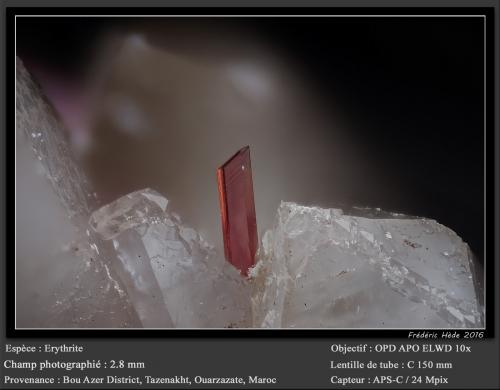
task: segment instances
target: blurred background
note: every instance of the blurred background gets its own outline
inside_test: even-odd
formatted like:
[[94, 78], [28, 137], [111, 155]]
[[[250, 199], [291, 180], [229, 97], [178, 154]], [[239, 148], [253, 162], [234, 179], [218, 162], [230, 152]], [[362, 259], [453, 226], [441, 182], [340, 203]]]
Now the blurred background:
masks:
[[243, 145], [251, 147], [257, 223], [260, 234], [271, 226], [280, 200], [325, 207], [378, 207], [390, 211], [432, 218], [458, 232], [482, 262], [484, 229], [483, 27], [481, 18], [174, 18], [39, 18], [17, 17], [17, 52], [66, 125], [75, 152], [91, 179], [102, 204], [145, 186], [158, 190], [172, 202], [169, 206], [220, 250], [222, 239], [215, 170]]

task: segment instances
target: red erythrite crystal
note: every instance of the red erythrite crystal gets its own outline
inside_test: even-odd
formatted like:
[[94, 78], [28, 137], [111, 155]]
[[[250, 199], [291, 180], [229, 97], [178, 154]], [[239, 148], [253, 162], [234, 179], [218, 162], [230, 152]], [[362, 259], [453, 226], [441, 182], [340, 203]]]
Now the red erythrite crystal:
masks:
[[255, 255], [258, 243], [253, 190], [253, 186], [249, 147], [247, 146], [240, 150], [225, 163], [217, 169], [218, 188], [222, 223], [225, 258], [239, 270], [246, 277], [249, 269], [255, 264]]

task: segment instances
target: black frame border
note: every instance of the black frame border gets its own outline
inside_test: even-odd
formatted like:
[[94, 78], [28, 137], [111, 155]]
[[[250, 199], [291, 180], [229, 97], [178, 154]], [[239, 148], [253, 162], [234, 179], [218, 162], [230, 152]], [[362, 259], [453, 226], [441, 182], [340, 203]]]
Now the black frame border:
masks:
[[[5, 286], [6, 310], [5, 314], [7, 338], [43, 338], [47, 337], [66, 338], [207, 338], [337, 338], [408, 338], [409, 332], [422, 332], [426, 329], [164, 329], [19, 329], [15, 329], [15, 273], [14, 262], [15, 232], [13, 228], [15, 216], [14, 204], [15, 200], [15, 173], [12, 168], [15, 164], [15, 152], [8, 147], [13, 143], [15, 120], [15, 77], [8, 77], [14, 73], [15, 49], [15, 15], [124, 15], [166, 15], [170, 13], [189, 15], [213, 14], [226, 15], [236, 14], [267, 15], [317, 15], [322, 14], [341, 15], [467, 15], [471, 14], [484, 15], [486, 23], [486, 124], [486, 203], [488, 210], [485, 220], [487, 244], [485, 251], [485, 261], [488, 271], [485, 276], [486, 316], [484, 338], [494, 338], [495, 313], [499, 301], [495, 295], [495, 279], [496, 265], [495, 240], [498, 236], [495, 231], [495, 217], [498, 211], [495, 207], [495, 179], [499, 178], [495, 162], [495, 114], [495, 109], [499, 105], [495, 101], [495, 65], [495, 46], [498, 42], [495, 33], [495, 7], [313, 7], [309, 8], [303, 7], [202, 7], [100, 7], [96, 8], [82, 7], [6, 7], [5, 17], [6, 27], [6, 71], [5, 75], [6, 113], [5, 131], [6, 145], [6, 211]], [[440, 333], [448, 331], [457, 332], [463, 340], [465, 334], [474, 330], [429, 329], [428, 331]]]

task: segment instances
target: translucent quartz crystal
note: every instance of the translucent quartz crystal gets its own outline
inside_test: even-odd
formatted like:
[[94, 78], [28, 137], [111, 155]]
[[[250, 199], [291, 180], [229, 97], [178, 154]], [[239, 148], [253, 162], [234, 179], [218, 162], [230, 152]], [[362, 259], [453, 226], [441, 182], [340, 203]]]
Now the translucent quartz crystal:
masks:
[[73, 158], [73, 154], [67, 140], [66, 132], [55, 114], [53, 109], [41, 93], [37, 86], [25, 68], [21, 60], [16, 57], [16, 132], [19, 137], [25, 136], [29, 142], [36, 159], [40, 161], [45, 175], [70, 219], [86, 219], [90, 211], [98, 202], [85, 175]]
[[473, 258], [467, 245], [451, 230], [433, 220], [425, 219], [404, 219], [399, 215], [383, 219], [376, 219], [344, 215], [342, 210], [302, 206], [292, 203], [281, 203], [273, 230], [266, 232], [260, 252], [260, 262], [250, 271], [255, 283], [252, 301], [254, 327], [293, 327], [304, 328], [325, 327], [400, 328], [439, 327], [447, 328], [478, 327], [483, 326], [483, 311], [473, 279]]
[[138, 327], [140, 323], [112, 265], [113, 253], [106, 250], [106, 244], [90, 233], [87, 224], [91, 209], [95, 208], [98, 202], [84, 174], [74, 159], [65, 131], [49, 105], [18, 58], [16, 64], [16, 266], [16, 327], [21, 328], [54, 327], [60, 328], [77, 327]]
[[[179, 217], [167, 210], [168, 200], [154, 190], [144, 189], [129, 194], [101, 208], [91, 215], [90, 224], [95, 232], [104, 240], [110, 241], [118, 252], [122, 267], [121, 276], [127, 285], [128, 292], [144, 324], [144, 315], [153, 315], [151, 309], [162, 313], [165, 309], [174, 327], [191, 328], [218, 327], [222, 328], [250, 326], [251, 320], [250, 301], [250, 287], [247, 281], [239, 275], [238, 271], [218, 256], [196, 231], [183, 225]], [[169, 325], [164, 319], [158, 322], [157, 327]], [[148, 321], [149, 326], [154, 326], [154, 321]]]

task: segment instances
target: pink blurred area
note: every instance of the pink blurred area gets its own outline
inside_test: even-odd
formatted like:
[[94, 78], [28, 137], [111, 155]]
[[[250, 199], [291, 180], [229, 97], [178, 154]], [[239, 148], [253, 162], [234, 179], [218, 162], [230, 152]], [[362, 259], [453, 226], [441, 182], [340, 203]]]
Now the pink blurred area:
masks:
[[243, 145], [251, 146], [257, 222], [259, 233], [271, 226], [277, 207], [282, 200], [329, 206], [348, 200], [362, 176], [365, 189], [382, 181], [364, 160], [362, 153], [356, 152], [348, 137], [349, 127], [333, 101], [323, 101], [302, 77], [297, 65], [253, 34], [247, 33], [229, 36], [222, 31], [186, 28], [179, 24], [169, 30], [140, 24], [125, 31], [102, 34], [88, 58], [80, 78], [67, 77], [32, 61], [27, 65], [66, 125], [73, 145], [102, 202], [107, 203], [129, 192], [146, 187], [154, 188], [171, 200], [170, 206], [220, 250], [222, 245], [215, 169]]

